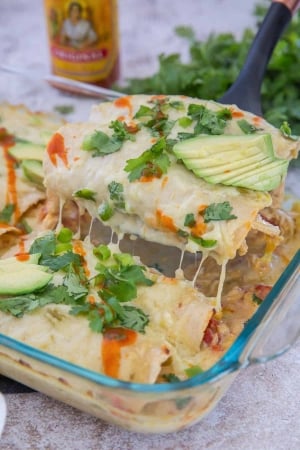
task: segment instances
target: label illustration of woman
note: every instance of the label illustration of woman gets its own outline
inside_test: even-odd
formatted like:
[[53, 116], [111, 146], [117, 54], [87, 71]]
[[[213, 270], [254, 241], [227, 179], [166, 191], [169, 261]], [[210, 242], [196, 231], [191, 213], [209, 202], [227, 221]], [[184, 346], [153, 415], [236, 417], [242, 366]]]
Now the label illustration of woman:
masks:
[[98, 37], [90, 21], [83, 18], [83, 9], [82, 5], [78, 2], [74, 1], [69, 4], [68, 11], [68, 17], [64, 21], [60, 33], [60, 44], [70, 46], [79, 49], [88, 47], [94, 44], [98, 41]]

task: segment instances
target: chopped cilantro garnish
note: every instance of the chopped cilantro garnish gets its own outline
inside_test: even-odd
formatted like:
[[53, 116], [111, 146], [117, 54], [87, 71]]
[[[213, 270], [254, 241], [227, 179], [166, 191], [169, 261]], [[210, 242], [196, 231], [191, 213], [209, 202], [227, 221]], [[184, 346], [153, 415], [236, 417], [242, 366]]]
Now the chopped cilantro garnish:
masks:
[[[39, 264], [44, 265], [54, 271], [63, 269], [61, 273], [62, 277], [57, 277], [55, 284], [49, 284], [39, 292], [23, 295], [3, 297], [0, 303], [0, 310], [21, 318], [25, 313], [52, 303], [58, 303], [72, 306], [69, 314], [84, 314], [87, 318], [91, 329], [96, 332], [100, 332], [108, 326], [123, 326], [143, 333], [145, 328], [149, 321], [148, 316], [140, 309], [132, 305], [124, 305], [124, 303], [135, 299], [137, 295], [137, 289], [138, 285], [151, 286], [154, 282], [147, 278], [144, 272], [145, 268], [136, 264], [132, 256], [126, 253], [111, 254], [109, 247], [102, 244], [94, 248], [93, 253], [99, 260], [94, 270], [98, 271], [89, 281], [83, 266], [81, 256], [70, 251], [58, 254], [56, 252], [58, 246], [72, 246], [71, 238], [73, 233], [67, 228], [63, 228], [57, 236], [51, 232], [35, 240], [30, 249], [30, 254], [39, 253]], [[94, 295], [87, 297], [92, 286]], [[56, 285], [56, 282], [61, 279], [61, 285]]]
[[169, 101], [169, 106], [177, 110], [184, 110], [185, 107], [183, 102], [181, 101], [176, 100], [172, 101]]
[[101, 300], [72, 307], [71, 314], [83, 314], [87, 316], [90, 326], [93, 331], [101, 332], [106, 326], [119, 325], [133, 329], [140, 332], [144, 332], [144, 329], [148, 322], [148, 316], [144, 313], [140, 309], [130, 305], [123, 305], [123, 303], [133, 300], [137, 294], [137, 285], [143, 285], [150, 286], [154, 283], [144, 275], [144, 268], [134, 264], [131, 256], [126, 254], [114, 254], [112, 264], [105, 258], [105, 265], [99, 262], [95, 267], [101, 277], [101, 288], [98, 293]]
[[135, 127], [129, 126], [124, 122], [118, 121], [120, 120], [115, 120], [110, 123], [109, 128], [113, 129], [114, 131], [113, 137], [118, 139], [122, 141], [128, 140], [135, 141], [135, 133], [139, 130], [139, 126], [137, 124]]
[[113, 153], [121, 149], [122, 141], [117, 138], [108, 136], [107, 134], [101, 131], [95, 131], [90, 135], [87, 135], [84, 139], [82, 145], [82, 149], [86, 151], [91, 151], [93, 152], [92, 156], [104, 156]]
[[[167, 115], [165, 111], [169, 104], [166, 97], [162, 99], [156, 99], [149, 103], [155, 104], [152, 108], [144, 105], [141, 106], [134, 117], [140, 119], [146, 118], [151, 120], [143, 120], [143, 126], [149, 128], [153, 136], [167, 136], [170, 132], [175, 124], [175, 120], [169, 120]], [[174, 102], [178, 107], [177, 102]]]
[[189, 233], [187, 231], [180, 229], [178, 229], [177, 232], [177, 234], [181, 237], [185, 238], [189, 236]]
[[110, 194], [110, 198], [114, 203], [114, 205], [118, 208], [123, 209], [125, 208], [124, 191], [123, 186], [122, 184], [115, 181], [112, 181], [108, 186], [108, 190]]
[[262, 299], [255, 294], [253, 294], [252, 297], [253, 302], [257, 304], [258, 305], [260, 305], [263, 301]]
[[67, 291], [70, 297], [71, 297], [76, 301], [86, 297], [88, 293], [87, 280], [81, 279], [81, 277], [75, 272], [73, 267], [71, 265], [67, 274], [64, 279], [63, 284], [67, 289]]
[[129, 172], [128, 178], [131, 182], [140, 179], [142, 176], [151, 178], [152, 177], [160, 178], [162, 174], [166, 173], [168, 168], [170, 164], [170, 160], [168, 156], [164, 151], [166, 151], [167, 147], [166, 139], [162, 137], [148, 150], [147, 150], [138, 157], [134, 159], [129, 159], [124, 169], [127, 172]]
[[74, 106], [72, 105], [58, 105], [54, 107], [54, 110], [58, 112], [63, 115], [66, 115], [71, 113], [74, 112]]
[[168, 373], [170, 374], [164, 374], [163, 377], [167, 382], [172, 383], [179, 382], [181, 381], [179, 377], [178, 378], [175, 374], [171, 373]]
[[16, 317], [20, 318], [26, 313], [42, 307], [48, 304], [54, 303], [55, 304], [72, 304], [73, 300], [71, 296], [68, 293], [67, 287], [63, 286], [54, 286], [53, 284], [49, 284], [42, 290], [37, 293], [27, 294], [2, 298], [0, 304], [0, 310], [4, 312], [9, 313]]
[[50, 232], [45, 235], [36, 239], [35, 240], [31, 246], [29, 252], [31, 254], [40, 253], [42, 258], [49, 256], [49, 255], [54, 254], [56, 245], [56, 238], [54, 232]]
[[232, 214], [231, 215], [232, 208], [233, 209], [229, 202], [225, 201], [226, 202], [218, 203], [213, 203], [208, 206], [204, 211], [204, 222], [208, 223], [209, 222], [211, 221], [228, 220], [236, 219], [238, 217]]
[[180, 132], [177, 134], [177, 138], [181, 141], [187, 139], [189, 139], [195, 137], [195, 134], [194, 133]]
[[149, 322], [149, 317], [139, 308], [127, 305], [123, 305], [121, 312], [118, 315], [120, 321], [120, 325], [124, 327], [132, 329], [139, 332], [143, 332], [145, 328], [145, 327]]
[[81, 259], [79, 255], [72, 252], [73, 251], [69, 251], [67, 252], [62, 254], [56, 255], [51, 255], [43, 257], [41, 257], [40, 262], [40, 264], [49, 267], [52, 271], [57, 271], [71, 264], [75, 264], [75, 265], [79, 266], [81, 262]]
[[88, 151], [92, 151], [94, 156], [104, 156], [116, 152], [121, 148], [124, 141], [128, 140], [135, 141], [135, 133], [139, 130], [139, 126], [137, 124], [135, 127], [131, 126], [127, 126], [127, 124], [118, 120], [110, 122], [109, 128], [113, 129], [113, 134], [111, 136], [99, 130], [95, 130], [92, 134], [86, 136], [83, 141], [82, 145], [82, 149]]
[[239, 120], [238, 119], [237, 123], [241, 130], [246, 134], [252, 134], [259, 130], [259, 129], [252, 124], [250, 124], [247, 120], [243, 119]]
[[170, 133], [172, 129], [175, 124], [175, 120], [169, 120], [162, 118], [164, 119], [158, 120], [153, 120], [147, 123], [146, 126], [150, 128], [151, 128], [152, 134], [155, 136], [168, 136]]
[[216, 112], [208, 109], [204, 105], [190, 104], [188, 108], [188, 114], [196, 123], [194, 130], [194, 135], [203, 134], [218, 135], [223, 133], [229, 119], [231, 119], [231, 114], [228, 113], [229, 109], [224, 108]]
[[29, 252], [31, 254], [38, 253], [42, 254], [39, 260], [39, 264], [46, 266], [52, 270], [57, 271], [71, 264], [74, 264], [80, 267], [81, 259], [79, 255], [74, 253], [71, 251], [61, 254], [56, 255], [56, 250], [57, 242], [55, 234], [52, 231], [44, 236], [36, 239], [31, 246]]
[[96, 200], [96, 192], [91, 190], [87, 188], [84, 188], [77, 191], [72, 195], [75, 197], [81, 198], [83, 199], [90, 200], [95, 202]]
[[189, 227], [193, 227], [196, 223], [195, 217], [193, 213], [190, 213], [185, 216], [184, 225], [185, 226]]
[[152, 117], [153, 113], [152, 107], [151, 109], [150, 107], [143, 105], [142, 104], [137, 112], [134, 117], [135, 119], [139, 119], [145, 117]]
[[14, 204], [7, 204], [0, 212], [0, 222], [9, 224], [12, 218], [15, 208]]

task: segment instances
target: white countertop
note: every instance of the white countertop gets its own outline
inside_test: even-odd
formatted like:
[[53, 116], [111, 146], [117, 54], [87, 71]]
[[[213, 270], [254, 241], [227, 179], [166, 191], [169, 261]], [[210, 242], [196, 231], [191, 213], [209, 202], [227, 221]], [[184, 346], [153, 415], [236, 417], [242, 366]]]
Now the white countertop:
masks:
[[[289, 352], [271, 362], [250, 367], [241, 373], [216, 408], [203, 421], [189, 429], [169, 435], [140, 435], [122, 430], [36, 392], [6, 394], [7, 418], [0, 444], [0, 449], [7, 450], [43, 449], [52, 450], [82, 450], [128, 450], [132, 449], [151, 450], [198, 450], [202, 449], [219, 450], [299, 450], [300, 443], [300, 341]], [[177, 0], [120, 0], [121, 65], [123, 78], [149, 75], [157, 68], [157, 57], [158, 53], [182, 52], [186, 58], [187, 50], [181, 40], [174, 36], [173, 30], [176, 25], [193, 25], [199, 38], [204, 37], [212, 30], [233, 31], [240, 35], [244, 27], [255, 22], [251, 14], [255, 0], [211, 0], [207, 2], [196, 0], [184, 2]], [[49, 71], [49, 64], [45, 25], [41, 0], [0, 0], [0, 61], [30, 69], [37, 74]]]

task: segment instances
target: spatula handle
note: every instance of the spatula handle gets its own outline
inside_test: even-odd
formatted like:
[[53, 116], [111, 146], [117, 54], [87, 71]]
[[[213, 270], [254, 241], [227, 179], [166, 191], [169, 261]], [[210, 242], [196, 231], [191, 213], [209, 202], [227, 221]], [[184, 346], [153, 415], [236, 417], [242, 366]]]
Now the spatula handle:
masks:
[[274, 48], [282, 33], [285, 28], [290, 21], [292, 16], [300, 1], [290, 0], [277, 0], [272, 2], [268, 11], [253, 42], [244, 65], [236, 81], [220, 100], [223, 103], [235, 103], [241, 108], [262, 116], [260, 100], [260, 92], [262, 83], [266, 69]]

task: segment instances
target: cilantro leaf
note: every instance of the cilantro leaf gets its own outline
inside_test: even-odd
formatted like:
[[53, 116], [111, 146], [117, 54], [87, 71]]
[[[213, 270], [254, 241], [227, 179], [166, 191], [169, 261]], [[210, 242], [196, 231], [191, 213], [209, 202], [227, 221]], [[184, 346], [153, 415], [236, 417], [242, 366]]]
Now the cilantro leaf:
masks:
[[80, 267], [81, 259], [79, 255], [72, 252], [73, 251], [67, 251], [66, 253], [55, 255], [57, 246], [56, 237], [54, 232], [50, 232], [45, 235], [41, 237], [36, 239], [31, 246], [29, 252], [31, 254], [38, 253], [42, 254], [39, 260], [39, 264], [49, 267], [51, 270], [56, 271], [65, 267], [70, 264], [74, 264]]
[[253, 294], [252, 297], [252, 301], [258, 305], [260, 305], [263, 301], [262, 299], [255, 294]]
[[108, 186], [108, 190], [110, 195], [110, 199], [113, 200], [114, 204], [117, 208], [124, 209], [125, 207], [124, 193], [124, 189], [122, 184], [115, 181], [112, 181]]
[[138, 125], [134, 126], [129, 126], [124, 122], [118, 121], [120, 120], [115, 120], [110, 123], [109, 128], [114, 129], [113, 138], [120, 140], [122, 142], [126, 140], [135, 141], [135, 133], [139, 130], [139, 126]]
[[185, 216], [184, 225], [184, 226], [191, 227], [193, 227], [196, 223], [195, 217], [193, 213], [189, 213]]
[[106, 290], [115, 297], [121, 302], [126, 302], [132, 300], [136, 297], [137, 293], [137, 285], [141, 285], [141, 284], [150, 286], [154, 283], [150, 279], [146, 278], [143, 272], [143, 267], [134, 264], [122, 267], [107, 267], [103, 266], [101, 271], [103, 274], [105, 279], [105, 283], [104, 287], [100, 292], [101, 297], [105, 296]]
[[9, 313], [16, 317], [20, 318], [26, 313], [35, 310], [44, 306], [48, 304], [60, 304], [72, 304], [73, 300], [71, 296], [67, 293], [67, 288], [63, 286], [54, 286], [53, 284], [49, 284], [44, 289], [40, 291], [35, 293], [1, 298], [0, 303], [0, 310], [4, 312]]
[[57, 271], [71, 264], [74, 264], [78, 266], [81, 264], [81, 260], [80, 255], [76, 254], [71, 251], [67, 251], [66, 253], [55, 255], [42, 256], [40, 259], [39, 264], [49, 267], [52, 271]]
[[140, 309], [134, 306], [124, 305], [122, 308], [122, 313], [118, 315], [120, 321], [120, 325], [134, 330], [144, 334], [146, 325], [149, 323], [149, 317]]
[[78, 300], [83, 298], [84, 296], [85, 298], [88, 293], [88, 289], [82, 282], [82, 281], [78, 275], [77, 275], [72, 267], [70, 267], [69, 271], [65, 277], [64, 276], [63, 284], [67, 289], [68, 294], [75, 300]]
[[167, 382], [172, 383], [179, 382], [181, 381], [179, 377], [178, 378], [175, 374], [171, 373], [168, 373], [170, 374], [164, 374], [163, 377]]
[[29, 251], [30, 254], [40, 253], [41, 255], [41, 259], [42, 259], [49, 256], [49, 255], [54, 254], [56, 246], [56, 240], [54, 232], [50, 232], [45, 235], [36, 239], [35, 240], [32, 244]]
[[74, 106], [72, 105], [58, 105], [54, 107], [54, 110], [63, 115], [66, 115], [71, 113], [74, 112]]
[[0, 222], [9, 224], [11, 220], [15, 209], [15, 205], [13, 204], [7, 204], [0, 212]]
[[142, 104], [137, 112], [134, 117], [135, 119], [139, 119], [145, 117], [152, 117], [153, 115], [153, 111], [150, 107], [143, 105]]
[[86, 151], [93, 151], [92, 156], [104, 156], [116, 152], [120, 149], [122, 145], [122, 141], [115, 137], [111, 137], [102, 131], [96, 130], [91, 135], [87, 135], [84, 139], [82, 145], [82, 149]]
[[217, 135], [223, 134], [225, 128], [227, 124], [227, 120], [231, 119], [231, 114], [228, 114], [228, 109], [224, 108], [218, 111], [214, 111], [210, 110], [203, 105], [190, 104], [188, 108], [188, 116], [197, 121], [194, 130], [194, 135], [202, 134], [206, 134]]
[[225, 201], [226, 202], [217, 203], [213, 203], [208, 206], [204, 211], [204, 222], [207, 223], [211, 221], [228, 220], [232, 220], [237, 218], [238, 217], [232, 214], [231, 215], [232, 208], [233, 209], [229, 202]]
[[92, 331], [99, 333], [103, 331], [105, 321], [103, 311], [104, 313], [104, 308], [107, 308], [105, 304], [101, 304], [97, 303], [93, 304], [86, 302], [85, 304], [73, 306], [70, 311], [70, 315], [81, 315], [86, 316], [89, 322], [89, 326]]
[[182, 101], [174, 100], [173, 101], [169, 101], [169, 106], [177, 110], [184, 110], [185, 108], [184, 103]]
[[160, 178], [162, 174], [166, 173], [170, 164], [170, 160], [168, 156], [164, 151], [167, 149], [167, 145], [166, 141], [164, 137], [162, 137], [148, 150], [142, 153], [139, 157], [132, 159], [127, 160], [127, 163], [124, 169], [126, 172], [130, 172], [128, 178], [131, 182], [139, 179], [143, 176], [151, 178], [152, 177]]
[[259, 130], [258, 128], [251, 124], [246, 120], [244, 119], [240, 119], [242, 120], [238, 120], [237, 123], [241, 130], [246, 134], [252, 134]]

